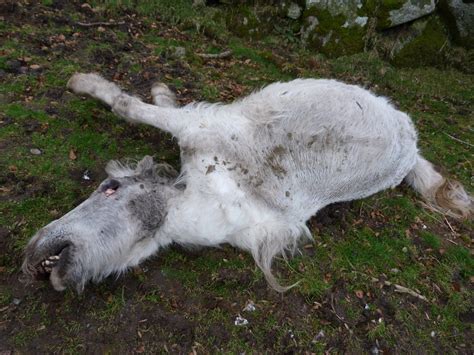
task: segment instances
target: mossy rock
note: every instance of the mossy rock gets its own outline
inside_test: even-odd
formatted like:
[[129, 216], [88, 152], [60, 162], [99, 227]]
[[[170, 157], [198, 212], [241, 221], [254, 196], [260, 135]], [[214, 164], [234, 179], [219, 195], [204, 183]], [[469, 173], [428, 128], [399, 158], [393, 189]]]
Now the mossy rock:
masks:
[[450, 35], [455, 43], [470, 49], [474, 49], [474, 3], [472, 2], [457, 0], [441, 0], [439, 3], [440, 13], [448, 27]]
[[395, 65], [401, 67], [439, 66], [445, 64], [445, 58], [443, 50], [449, 42], [446, 29], [445, 27], [438, 17], [432, 17], [425, 23], [421, 22], [417, 25], [423, 25], [424, 27], [419, 36], [415, 37], [403, 46], [393, 57], [390, 61]]
[[427, 15], [435, 11], [435, 0], [366, 0], [360, 11], [364, 13], [368, 16], [377, 19], [377, 24], [376, 28], [379, 30], [383, 30], [412, 21]]
[[273, 19], [278, 16], [279, 8], [276, 6], [257, 6], [253, 7], [247, 6], [238, 6], [236, 7], [232, 7], [227, 10], [226, 23], [228, 29], [240, 37], [259, 39], [266, 34], [270, 33], [273, 28]]
[[324, 54], [329, 57], [337, 57], [343, 55], [351, 55], [363, 51], [364, 47], [365, 26], [365, 22], [358, 24], [347, 17], [342, 13], [335, 15], [326, 9], [320, 9], [316, 7], [311, 7], [304, 12], [304, 22], [302, 30], [302, 38], [305, 45], [309, 48], [314, 49]]

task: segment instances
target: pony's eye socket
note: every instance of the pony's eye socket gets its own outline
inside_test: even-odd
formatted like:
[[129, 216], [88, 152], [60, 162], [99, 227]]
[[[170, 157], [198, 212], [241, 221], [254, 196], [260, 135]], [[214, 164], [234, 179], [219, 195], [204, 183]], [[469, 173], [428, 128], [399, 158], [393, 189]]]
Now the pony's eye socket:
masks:
[[114, 179], [111, 179], [104, 184], [102, 188], [102, 192], [109, 191], [115, 191], [121, 186], [120, 182]]

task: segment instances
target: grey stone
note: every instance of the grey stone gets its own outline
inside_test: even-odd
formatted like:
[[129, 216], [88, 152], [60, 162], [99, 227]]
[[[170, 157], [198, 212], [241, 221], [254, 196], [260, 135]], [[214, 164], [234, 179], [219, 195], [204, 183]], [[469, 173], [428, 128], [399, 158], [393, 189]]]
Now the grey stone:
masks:
[[42, 151], [40, 149], [36, 148], [32, 148], [31, 150], [30, 148], [30, 153], [34, 155], [41, 155], [42, 153]]
[[181, 58], [185, 56], [186, 54], [186, 49], [183, 47], [175, 47], [173, 55], [177, 58]]
[[12, 303], [16, 306], [20, 305], [22, 301], [22, 300], [17, 298], [13, 298]]
[[440, 0], [441, 15], [447, 20], [451, 34], [453, 35], [455, 42], [469, 48], [474, 48], [474, 2], [470, 1], [454, 0]]
[[308, 16], [305, 20], [305, 24], [302, 28], [301, 33], [303, 43], [307, 42], [309, 37], [318, 25], [319, 23], [318, 19], [314, 16]]
[[297, 4], [293, 2], [289, 5], [287, 12], [287, 16], [292, 19], [296, 20], [297, 19], [301, 16], [302, 12], [302, 11], [301, 7]]
[[408, 0], [398, 9], [389, 11], [391, 25], [392, 27], [409, 22], [434, 12], [436, 5], [434, 0]]

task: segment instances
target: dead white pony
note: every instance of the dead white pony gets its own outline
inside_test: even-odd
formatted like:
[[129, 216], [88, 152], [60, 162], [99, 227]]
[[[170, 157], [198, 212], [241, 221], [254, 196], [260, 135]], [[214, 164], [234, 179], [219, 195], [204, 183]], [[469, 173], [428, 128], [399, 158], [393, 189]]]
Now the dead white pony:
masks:
[[457, 217], [468, 217], [473, 211], [472, 199], [458, 183], [446, 180], [418, 153], [416, 132], [409, 117], [396, 109], [384, 98], [375, 96], [362, 88], [330, 80], [296, 80], [286, 83], [276, 83], [231, 104], [193, 104], [178, 108], [171, 91], [163, 84], [156, 84], [152, 90], [154, 106], [122, 92], [119, 87], [95, 74], [75, 74], [67, 84], [70, 89], [79, 94], [87, 94], [108, 104], [115, 113], [134, 123], [143, 123], [171, 133], [177, 138], [181, 151], [182, 170], [178, 177], [167, 165], [155, 164], [148, 156], [133, 167], [112, 161], [106, 168], [109, 176], [90, 198], [69, 213], [40, 230], [27, 245], [23, 270], [31, 276], [48, 276], [56, 291], [71, 286], [81, 292], [88, 280], [98, 281], [112, 273], [121, 273], [174, 242], [183, 245], [214, 246], [227, 243], [250, 252], [271, 286], [280, 291], [285, 289], [278, 284], [271, 272], [272, 258], [293, 251], [301, 237], [311, 235], [305, 222], [319, 210], [330, 203], [363, 198], [384, 189], [396, 186], [404, 179], [417, 190], [432, 208]]

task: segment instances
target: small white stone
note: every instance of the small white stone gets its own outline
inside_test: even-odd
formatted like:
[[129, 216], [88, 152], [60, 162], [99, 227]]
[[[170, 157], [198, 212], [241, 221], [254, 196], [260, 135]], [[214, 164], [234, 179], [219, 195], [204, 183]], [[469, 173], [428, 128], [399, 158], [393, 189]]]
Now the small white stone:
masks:
[[325, 337], [325, 335], [324, 330], [320, 330], [317, 335], [313, 338], [312, 343], [316, 343], [317, 342], [321, 339]]
[[243, 326], [248, 324], [249, 323], [247, 319], [244, 318], [239, 315], [240, 316], [237, 316], [234, 322], [235, 325], [238, 326]]
[[12, 303], [17, 306], [22, 302], [22, 300], [17, 298], [13, 298]]
[[253, 301], [249, 300], [245, 307], [244, 307], [243, 311], [252, 312], [256, 310], [256, 309], [255, 305]]
[[365, 17], [357, 17], [354, 21], [356, 24], [362, 27], [363, 27], [367, 24], [368, 18], [368, 17], [363, 16]]
[[40, 149], [36, 148], [32, 148], [31, 150], [30, 148], [30, 153], [34, 155], [41, 155], [42, 153], [42, 151]]
[[431, 334], [430, 334], [432, 338], [434, 338], [436, 334], [435, 331], [431, 331]]
[[90, 174], [88, 170], [86, 170], [83, 174], [82, 179], [87, 181], [91, 180]]

